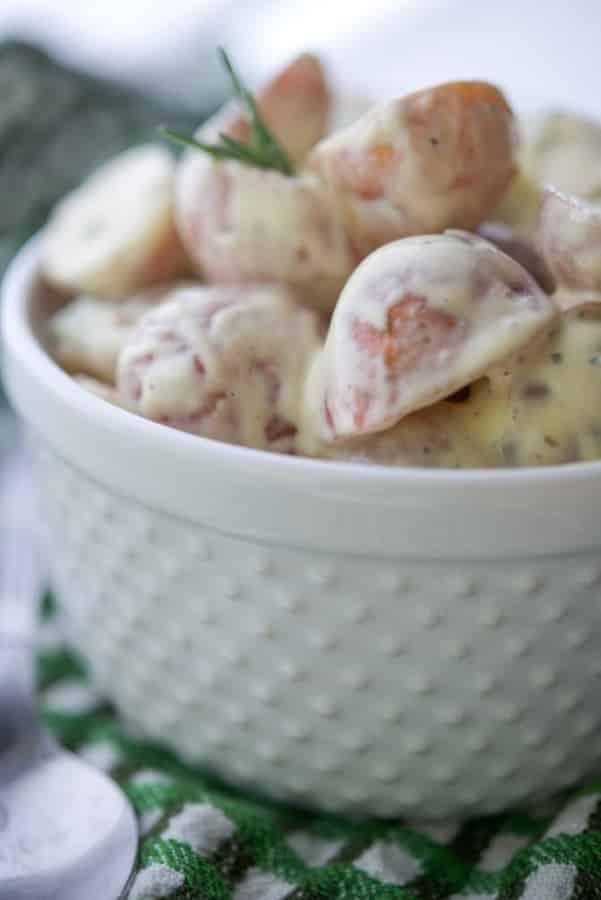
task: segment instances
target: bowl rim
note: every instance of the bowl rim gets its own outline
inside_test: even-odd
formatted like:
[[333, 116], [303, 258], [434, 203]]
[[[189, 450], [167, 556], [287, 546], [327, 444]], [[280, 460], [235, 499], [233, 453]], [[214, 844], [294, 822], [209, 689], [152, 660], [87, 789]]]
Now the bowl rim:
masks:
[[[424, 469], [293, 457], [228, 444], [178, 431], [117, 408], [84, 390], [51, 359], [40, 337], [44, 313], [39, 290], [39, 234], [20, 252], [10, 267], [2, 288], [3, 369], [7, 391], [33, 439], [36, 459], [49, 459], [49, 470], [43, 461], [40, 475], [56, 480], [58, 490], [70, 490], [70, 476], [78, 472], [105, 497], [139, 504], [137, 515], [149, 511], [202, 529], [261, 545], [276, 545], [323, 555], [342, 554], [393, 561], [427, 559], [437, 564], [446, 559], [462, 565], [471, 560], [512, 560], [600, 550], [598, 512], [601, 508], [601, 462], [568, 464], [537, 469]], [[52, 456], [66, 467], [52, 468]]]
[[37, 381], [41, 381], [73, 411], [95, 419], [97, 424], [126, 436], [133, 428], [150, 441], [163, 443], [166, 452], [196, 453], [201, 464], [203, 457], [219, 455], [221, 462], [261, 476], [268, 469], [270, 478], [289, 480], [295, 478], [330, 480], [333, 484], [355, 482], [386, 484], [397, 490], [405, 485], [429, 487], [447, 486], [471, 488], [494, 485], [497, 489], [506, 486], [557, 484], [558, 479], [567, 484], [594, 477], [601, 477], [601, 461], [587, 461], [535, 467], [454, 469], [405, 466], [354, 461], [340, 461], [282, 454], [231, 444], [181, 431], [144, 418], [107, 402], [85, 390], [54, 361], [35, 333], [31, 321], [31, 303], [39, 270], [40, 247], [44, 232], [42, 228], [22, 246], [9, 265], [3, 278], [0, 292], [2, 333], [4, 347], [3, 364], [7, 349], [23, 363]]

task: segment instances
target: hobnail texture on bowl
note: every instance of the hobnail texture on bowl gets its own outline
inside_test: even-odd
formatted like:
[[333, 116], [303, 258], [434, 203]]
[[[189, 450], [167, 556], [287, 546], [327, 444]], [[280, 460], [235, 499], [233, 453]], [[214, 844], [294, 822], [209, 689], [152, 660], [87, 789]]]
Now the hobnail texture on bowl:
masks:
[[223, 535], [147, 509], [95, 483], [49, 451], [38, 449], [37, 461], [51, 535], [54, 578], [65, 613], [68, 638], [86, 657], [98, 687], [115, 702], [127, 723], [225, 777], [274, 795], [330, 810], [392, 815], [401, 811], [448, 816], [475, 810], [487, 812], [568, 782], [598, 759], [599, 714], [601, 610], [601, 566], [596, 553], [546, 560], [464, 565], [403, 560], [397, 563], [272, 546]]
[[333, 812], [434, 819], [494, 811], [532, 796], [543, 796], [588, 773], [597, 762], [601, 727], [601, 562], [598, 511], [601, 506], [601, 466], [589, 463], [541, 473], [420, 473], [286, 459], [219, 445], [147, 423], [86, 394], [51, 363], [34, 337], [41, 301], [35, 290], [35, 246], [12, 269], [3, 295], [7, 388], [29, 428], [51, 547], [53, 578], [62, 606], [67, 637], [89, 664], [96, 685], [117, 706], [126, 724], [228, 780], [278, 798]]

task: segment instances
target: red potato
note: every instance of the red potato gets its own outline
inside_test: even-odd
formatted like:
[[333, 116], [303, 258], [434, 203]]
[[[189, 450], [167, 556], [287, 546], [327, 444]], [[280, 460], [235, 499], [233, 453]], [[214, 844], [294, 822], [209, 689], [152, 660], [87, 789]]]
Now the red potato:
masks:
[[[214, 283], [259, 283], [275, 281], [287, 284], [300, 291], [306, 304], [330, 309], [354, 265], [347, 239], [332, 197], [315, 178], [286, 176], [274, 170], [269, 171], [232, 161], [218, 162], [198, 151], [190, 150], [184, 154], [178, 170], [176, 194], [176, 218], [182, 240], [199, 271]], [[305, 53], [294, 61], [259, 93], [257, 100], [259, 110], [292, 160], [298, 163], [325, 132], [330, 108], [330, 95], [321, 65], [315, 57]], [[236, 101], [232, 101], [198, 131], [198, 138], [208, 142], [215, 142], [221, 132], [244, 142], [249, 136], [249, 123]]]
[[74, 379], [84, 390], [109, 403], [116, 406], [122, 406], [116, 390], [113, 386], [95, 378], [84, 374], [75, 374]]
[[[332, 100], [323, 66], [317, 56], [304, 52], [285, 67], [258, 92], [256, 99], [258, 109], [263, 119], [293, 162], [301, 164], [311, 149], [325, 134], [328, 124]], [[249, 119], [237, 100], [231, 100], [214, 116], [200, 128], [198, 134], [203, 140], [216, 141], [220, 132], [247, 144], [251, 134]]]
[[557, 317], [556, 306], [522, 267], [485, 240], [464, 233], [452, 232], [440, 235], [407, 238], [388, 245], [371, 254], [352, 275], [342, 293], [330, 324], [324, 349], [312, 367], [306, 391], [308, 414], [321, 438], [328, 441], [385, 430], [410, 413], [430, 405], [469, 384], [492, 367], [526, 345]]
[[392, 465], [458, 468], [518, 467], [553, 465], [601, 458], [601, 297], [594, 303], [592, 297], [588, 303], [565, 311], [528, 346], [488, 371], [483, 377], [455, 394], [405, 417], [392, 428], [348, 440], [309, 445], [306, 452], [331, 459], [356, 460]]
[[[513, 118], [505, 99], [493, 86], [476, 82], [443, 85], [376, 108], [346, 129], [322, 141], [313, 150], [307, 163], [314, 174], [291, 177], [233, 162], [217, 162], [197, 151], [186, 153], [178, 175], [176, 202], [178, 226], [187, 250], [210, 281], [221, 283], [277, 281], [291, 285], [308, 305], [331, 311], [342, 287], [359, 259], [376, 247], [405, 235], [441, 230], [452, 225], [470, 227], [496, 206], [513, 175]], [[213, 139], [221, 131], [233, 127], [227, 110], [200, 132], [204, 139]]]
[[320, 317], [312, 311], [301, 307], [286, 288], [272, 284], [240, 287], [202, 286], [175, 290], [155, 309], [143, 318], [121, 352], [118, 365], [118, 389], [121, 402], [132, 411], [161, 423], [199, 435], [238, 444], [288, 453], [295, 449], [305, 375], [309, 361], [322, 343]]
[[53, 286], [70, 293], [85, 293], [113, 299], [127, 297], [146, 287], [172, 280], [190, 271], [190, 265], [175, 227], [173, 201], [175, 162], [167, 150], [159, 146], [143, 145], [127, 151], [102, 166], [61, 202], [52, 213], [43, 238], [41, 267], [44, 275]]
[[458, 401], [444, 400], [405, 417], [394, 426], [381, 431], [343, 440], [320, 441], [308, 427], [303, 431], [301, 451], [318, 458], [398, 466], [411, 466], [445, 468], [477, 468], [500, 464], [488, 444], [488, 435], [474, 433], [473, 423], [487, 413], [490, 402], [489, 392], [482, 390], [482, 380], [462, 391]]
[[555, 110], [526, 120], [519, 156], [520, 171], [511, 188], [495, 212], [494, 218], [532, 232], [536, 225], [545, 185], [553, 185], [556, 189], [592, 202], [601, 202], [601, 123], [585, 116], [563, 110]]
[[601, 157], [601, 122], [591, 118], [563, 110], [554, 110], [530, 122], [520, 156], [525, 176], [531, 182], [540, 186], [551, 184], [560, 190], [594, 202], [601, 201], [601, 168], [599, 164]]
[[[249, 283], [278, 282], [296, 289], [306, 304], [326, 310], [332, 309], [344, 284], [354, 267], [350, 247], [332, 196], [315, 177], [290, 177], [273, 170], [267, 171], [232, 161], [216, 163], [205, 159], [191, 160], [185, 163], [178, 180], [177, 208], [182, 237], [208, 280], [215, 283]], [[194, 191], [189, 188], [189, 180], [194, 181]]]
[[182, 285], [158, 286], [120, 300], [112, 300], [83, 295], [74, 299], [51, 316], [48, 325], [48, 336], [51, 353], [56, 360], [67, 372], [84, 374], [110, 385], [115, 383], [117, 359], [120, 351], [143, 315], [158, 304], [167, 292]]
[[537, 240], [539, 248], [559, 288], [575, 291], [601, 291], [601, 207], [549, 187], [545, 191], [537, 229]]
[[501, 222], [493, 221], [482, 223], [477, 230], [477, 234], [489, 241], [525, 268], [535, 279], [545, 292], [552, 293], [555, 288], [555, 282], [543, 257], [537, 248], [534, 239], [519, 230]]
[[473, 229], [497, 206], [515, 174], [514, 151], [516, 145], [513, 114], [502, 93], [495, 86], [482, 82], [453, 82], [418, 92], [375, 108], [348, 128], [321, 141], [310, 154], [308, 164], [336, 194], [357, 259], [361, 259], [377, 247], [405, 236], [438, 232], [451, 227]]
[[[326, 131], [332, 101], [324, 69], [319, 59], [311, 54], [305, 52], [292, 61], [258, 93], [257, 105], [266, 123], [293, 162], [300, 164], [314, 145], [322, 138]], [[239, 140], [246, 142], [251, 134], [247, 118], [239, 113], [237, 118], [226, 125], [226, 133]]]

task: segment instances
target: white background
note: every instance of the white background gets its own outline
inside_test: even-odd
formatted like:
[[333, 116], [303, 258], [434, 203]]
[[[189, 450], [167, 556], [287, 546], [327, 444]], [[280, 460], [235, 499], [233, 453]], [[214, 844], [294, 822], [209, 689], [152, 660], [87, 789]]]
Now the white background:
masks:
[[520, 107], [528, 109], [543, 103], [568, 104], [601, 114], [601, 2], [597, 0], [530, 0], [495, 2], [480, 0], [330, 0], [295, 2], [288, 0], [165, 0], [103, 0], [97, 2], [74, 0], [0, 0], [0, 34], [10, 32], [37, 37], [72, 61], [122, 77], [168, 95], [176, 94], [192, 104], [199, 91], [214, 92], [220, 88], [212, 63], [214, 44], [225, 44], [253, 82], [291, 53], [306, 46], [326, 52], [335, 74], [365, 91], [387, 96], [446, 78], [483, 76], [501, 82]]

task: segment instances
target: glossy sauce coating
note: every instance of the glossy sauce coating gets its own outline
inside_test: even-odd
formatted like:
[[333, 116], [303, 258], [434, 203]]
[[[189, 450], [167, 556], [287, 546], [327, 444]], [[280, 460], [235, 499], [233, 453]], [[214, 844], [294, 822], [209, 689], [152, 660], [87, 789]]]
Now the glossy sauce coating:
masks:
[[127, 297], [144, 288], [172, 280], [190, 271], [190, 266], [175, 227], [173, 204], [175, 161], [165, 148], [148, 144], [128, 150], [102, 166], [59, 204], [52, 213], [44, 235], [42, 251], [42, 272], [52, 285], [64, 291], [117, 299]]
[[523, 169], [527, 177], [542, 186], [552, 185], [561, 191], [574, 194], [586, 200], [601, 201], [601, 123], [590, 118], [563, 109], [547, 113], [532, 123], [525, 138], [521, 155]]
[[307, 163], [337, 195], [356, 257], [360, 259], [379, 246], [405, 236], [438, 232], [450, 227], [472, 229], [494, 209], [507, 189], [515, 172], [514, 158], [515, 142], [513, 115], [503, 95], [492, 85], [482, 82], [453, 82], [424, 90], [376, 107], [348, 128], [329, 137], [316, 146]]
[[287, 289], [279, 286], [262, 285], [246, 287], [204, 286], [176, 290], [156, 309], [146, 315], [120, 353], [118, 367], [118, 390], [124, 405], [141, 415], [167, 425], [200, 435], [247, 446], [290, 452], [295, 449], [302, 398], [302, 387], [308, 362], [321, 344], [321, 321], [313, 311], [301, 307]]
[[553, 293], [556, 287], [554, 278], [542, 254], [537, 247], [535, 238], [518, 229], [501, 222], [493, 221], [485, 221], [477, 228], [477, 234], [492, 243], [500, 250], [520, 264], [537, 282], [546, 293]]
[[353, 274], [338, 301], [321, 358], [314, 363], [306, 400], [314, 418], [320, 422], [319, 432], [327, 441], [387, 429], [413, 411], [432, 404], [473, 381], [497, 363], [523, 347], [554, 320], [557, 308], [522, 267], [483, 239], [460, 232], [450, 232], [443, 235], [412, 237], [392, 243], [372, 254]]
[[[178, 215], [183, 238], [207, 279], [215, 283], [258, 283], [273, 281], [288, 285], [296, 290], [305, 304], [330, 311], [355, 264], [333, 195], [313, 176], [294, 177], [250, 167], [233, 161], [215, 162], [189, 158], [183, 165], [178, 184]], [[194, 204], [189, 207], [187, 198], [192, 196], [190, 178], [194, 179]]]
[[[271, 451], [388, 464], [463, 468], [543, 465], [601, 458], [601, 210], [589, 202], [601, 194], [601, 126], [575, 115], [554, 113], [527, 139], [516, 164], [515, 121], [504, 95], [491, 84], [476, 81], [441, 84], [365, 110], [360, 100], [345, 109], [331, 93], [320, 61], [305, 53], [285, 67], [256, 97], [261, 113], [296, 166], [293, 176], [189, 150], [176, 165], [166, 149], [140, 146], [107, 164], [57, 207], [48, 226], [42, 268], [50, 283], [75, 296], [48, 323], [55, 359], [94, 394], [159, 423], [205, 437]], [[238, 103], [230, 102], [198, 132], [201, 139], [214, 143], [222, 133], [243, 141], [250, 140], [249, 122]], [[210, 284], [172, 284], [191, 269]]]
[[566, 194], [549, 187], [545, 192], [540, 214], [537, 232], [538, 245], [549, 269], [560, 288], [573, 291], [601, 291], [601, 208], [572, 195]]
[[564, 110], [554, 110], [525, 121], [518, 156], [518, 174], [511, 187], [494, 214], [494, 218], [530, 233], [535, 228], [545, 186], [552, 186], [557, 190], [596, 202], [601, 200], [601, 123], [582, 115]]
[[599, 297], [596, 313], [589, 307], [566, 314], [527, 348], [461, 391], [432, 406], [410, 415], [388, 430], [358, 439], [313, 445], [313, 454], [326, 458], [394, 465], [457, 468], [523, 467], [601, 459], [601, 301]]
[[[301, 294], [306, 304], [330, 310], [354, 265], [347, 238], [332, 195], [316, 178], [302, 174], [293, 177], [231, 161], [217, 161], [199, 151], [189, 150], [184, 155], [178, 169], [176, 195], [176, 219], [182, 239], [199, 272], [214, 283], [260, 283], [274, 281], [289, 285]], [[324, 73], [316, 57], [304, 54], [288, 66], [259, 92], [256, 103], [266, 121], [292, 160], [299, 164], [326, 130], [331, 106], [331, 100]], [[236, 102], [230, 102], [212, 119], [199, 129], [198, 138], [213, 143], [222, 133], [243, 141], [249, 138], [249, 124]]]
[[[217, 162], [199, 152], [188, 151], [179, 169], [176, 198], [177, 222], [186, 248], [208, 280], [220, 283], [259, 282], [272, 279], [293, 286], [306, 304], [332, 310], [341, 289], [359, 260], [377, 247], [402, 236], [442, 230], [451, 226], [471, 227], [496, 206], [514, 174], [513, 116], [502, 94], [493, 86], [478, 82], [445, 84], [374, 108], [349, 127], [329, 136], [314, 147], [307, 162], [308, 171], [293, 177], [250, 167], [235, 161]], [[229, 119], [228, 107], [199, 132], [206, 141], [240, 126], [240, 118]]]
[[49, 348], [57, 362], [68, 372], [83, 373], [110, 385], [115, 383], [117, 359], [122, 348], [144, 314], [159, 304], [167, 292], [175, 286], [164, 286], [152, 288], [128, 298], [117, 301], [84, 295], [76, 297], [56, 312], [51, 318], [48, 325]]

